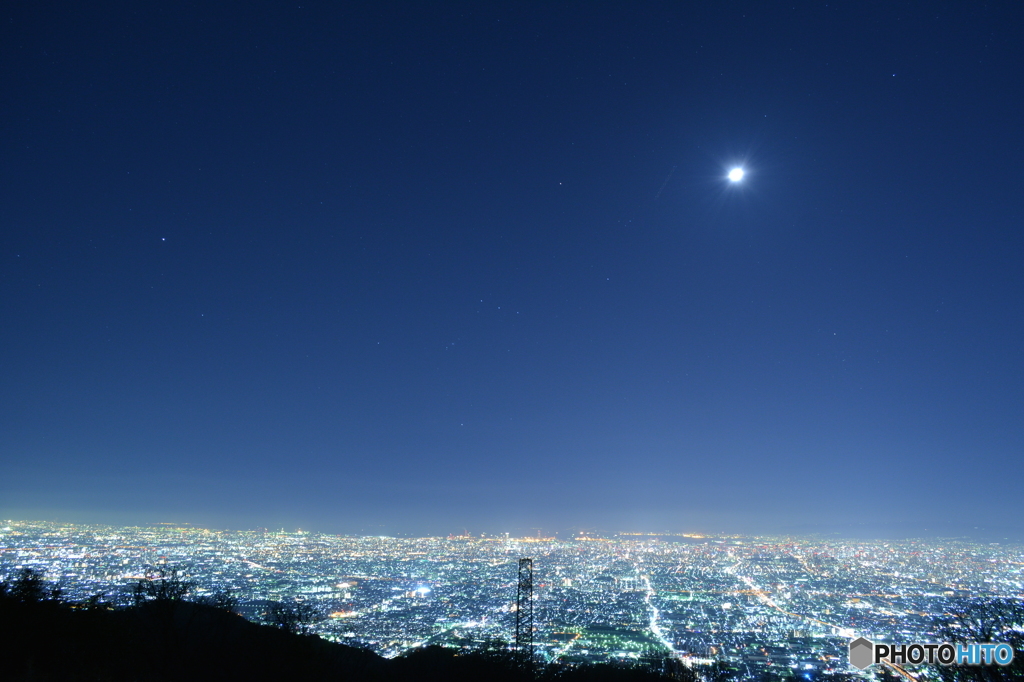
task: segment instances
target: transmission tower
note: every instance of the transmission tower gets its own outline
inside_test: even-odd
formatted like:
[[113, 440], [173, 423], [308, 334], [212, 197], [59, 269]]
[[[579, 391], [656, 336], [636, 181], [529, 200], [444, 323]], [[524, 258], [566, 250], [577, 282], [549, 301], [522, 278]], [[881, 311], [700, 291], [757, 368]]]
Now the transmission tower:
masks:
[[533, 563], [531, 558], [520, 558], [519, 563], [515, 626], [515, 644], [516, 654], [525, 667], [532, 668], [533, 662], [533, 632], [534, 628], [533, 605]]

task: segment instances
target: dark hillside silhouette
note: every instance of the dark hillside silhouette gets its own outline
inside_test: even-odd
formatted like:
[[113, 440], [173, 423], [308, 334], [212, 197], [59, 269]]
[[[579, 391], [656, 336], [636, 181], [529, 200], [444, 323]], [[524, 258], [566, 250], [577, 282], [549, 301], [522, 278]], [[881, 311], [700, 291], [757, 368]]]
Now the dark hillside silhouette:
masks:
[[[736, 677], [736, 671], [722, 664], [698, 672], [669, 659], [651, 660], [635, 667], [607, 665], [570, 666], [538, 666], [531, 675], [504, 642], [495, 641], [471, 652], [434, 646], [415, 649], [388, 661], [368, 650], [331, 642], [280, 623], [260, 626], [222, 607], [234, 604], [229, 596], [200, 597], [188, 602], [189, 586], [174, 573], [159, 575], [135, 587], [133, 606], [116, 610], [99, 597], [79, 603], [61, 601], [61, 592], [35, 572], [25, 569], [0, 585], [0, 623], [5, 634], [0, 640], [0, 679], [12, 682], [159, 682], [205, 680], [249, 682], [292, 680], [363, 682], [529, 682], [699, 682], [722, 682]], [[998, 600], [974, 603], [936, 625], [936, 631], [950, 641], [1011, 641], [1020, 658], [1007, 668], [955, 666], [935, 670], [939, 678], [951, 682], [997, 682], [1024, 678], [1021, 631], [1024, 606], [1017, 600]], [[844, 673], [813, 678], [817, 682], [853, 679]], [[779, 682], [804, 682], [782, 670]]]
[[[138, 584], [132, 594], [135, 606], [115, 611], [98, 598], [81, 603], [62, 603], [57, 592], [36, 573], [26, 569], [0, 585], [0, 621], [7, 636], [0, 638], [0, 659], [4, 680], [91, 680], [130, 681], [198, 680], [377, 679], [368, 669], [386, 664], [384, 660], [372, 652], [322, 640], [314, 636], [292, 634], [277, 628], [255, 624], [214, 604], [185, 601], [192, 587], [175, 573], [161, 574]], [[231, 603], [219, 597], [200, 601]]]
[[258, 625], [216, 607], [184, 601], [154, 601], [122, 610], [73, 608], [54, 602], [20, 602], [5, 600], [0, 606], [0, 619], [8, 636], [0, 639], [0, 655], [6, 680], [122, 680], [155, 681], [196, 679], [243, 680], [336, 679], [369, 679], [367, 668], [383, 665], [385, 661], [371, 652], [326, 641], [316, 636], [294, 635], [274, 627]]
[[[230, 600], [187, 601], [191, 587], [175, 573], [157, 575], [138, 584], [132, 593], [134, 606], [115, 610], [98, 597], [81, 603], [60, 602], [59, 593], [36, 573], [27, 571], [0, 585], [0, 621], [7, 636], [0, 638], [0, 668], [4, 682], [166, 682], [182, 680], [259, 681], [303, 680], [361, 682], [410, 682], [449, 681], [524, 682], [533, 678], [505, 648], [493, 646], [470, 652], [434, 647], [416, 649], [391, 661], [372, 652], [336, 643], [286, 627], [252, 623], [238, 615], [210, 603]], [[685, 678], [644, 669], [597, 666], [574, 668], [552, 666], [538, 671], [537, 679], [570, 682], [654, 682]]]
[[[261, 682], [301, 680], [360, 682], [477, 682], [525, 682], [533, 678], [510, 657], [495, 656], [492, 652], [464, 652], [438, 647], [424, 647], [389, 661], [369, 651], [327, 641], [313, 635], [296, 634], [274, 626], [254, 624], [234, 614], [206, 604], [169, 600], [153, 601], [119, 610], [66, 605], [55, 601], [18, 601], [5, 599], [0, 602], [0, 619], [8, 635], [0, 640], [0, 661], [5, 682], [159, 682], [202, 680]], [[665, 682], [678, 678], [648, 670], [597, 665], [578, 668], [550, 667], [539, 671], [537, 679], [555, 682]]]

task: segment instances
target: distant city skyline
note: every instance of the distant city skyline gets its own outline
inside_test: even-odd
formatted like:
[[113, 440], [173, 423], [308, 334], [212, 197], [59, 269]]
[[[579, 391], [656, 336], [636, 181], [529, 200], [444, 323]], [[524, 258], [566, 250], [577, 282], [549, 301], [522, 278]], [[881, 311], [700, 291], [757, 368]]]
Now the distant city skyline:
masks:
[[773, 532], [757, 532], [739, 529], [714, 530], [620, 527], [614, 525], [598, 526], [510, 526], [506, 528], [465, 525], [448, 528], [436, 528], [431, 532], [410, 532], [416, 524], [376, 525], [327, 528], [314, 525], [277, 524], [221, 525], [182, 521], [129, 521], [118, 523], [96, 517], [90, 520], [75, 520], [67, 516], [48, 518], [16, 518], [0, 519], [1, 524], [48, 524], [76, 526], [105, 526], [135, 528], [178, 528], [220, 532], [272, 532], [324, 534], [351, 537], [389, 537], [415, 539], [454, 537], [477, 538], [508, 538], [528, 541], [538, 539], [570, 540], [583, 537], [598, 538], [618, 537], [643, 539], [674, 538], [698, 539], [717, 538], [785, 538], [848, 541], [953, 541], [1022, 544], [1024, 539], [1005, 528], [991, 527], [960, 527], [960, 533], [949, 527], [944, 533], [937, 529], [896, 528], [891, 525], [872, 527], [865, 524], [852, 524], [844, 528], [825, 528], [807, 524]]

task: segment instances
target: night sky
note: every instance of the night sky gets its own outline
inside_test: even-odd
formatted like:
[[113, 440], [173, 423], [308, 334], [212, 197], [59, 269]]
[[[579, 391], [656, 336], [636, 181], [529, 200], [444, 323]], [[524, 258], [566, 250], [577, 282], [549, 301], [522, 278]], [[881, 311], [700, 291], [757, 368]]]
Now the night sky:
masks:
[[[0, 513], [2, 517], [124, 523], [185, 522], [221, 528], [298, 527], [327, 532], [412, 534], [592, 530], [1024, 535], [1024, 11], [1018, 2], [574, 3], [15, 3], [0, 9]], [[726, 177], [738, 165], [747, 173], [737, 184]]]

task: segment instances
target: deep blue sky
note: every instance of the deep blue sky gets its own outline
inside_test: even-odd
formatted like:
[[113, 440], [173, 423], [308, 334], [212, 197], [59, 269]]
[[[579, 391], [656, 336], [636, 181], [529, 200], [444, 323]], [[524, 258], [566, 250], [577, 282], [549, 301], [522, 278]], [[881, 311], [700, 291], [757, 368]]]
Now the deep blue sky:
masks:
[[[7, 517], [130, 522], [182, 521], [222, 527], [297, 526], [336, 532], [441, 533], [570, 528], [895, 533], [995, 532], [1024, 537], [1024, 216], [1022, 99], [1024, 16], [1019, 3], [572, 3], [402, 3], [50, 3], [5, 2], [0, 17], [0, 513]], [[729, 185], [724, 174], [737, 163], [749, 171], [741, 185]]]

